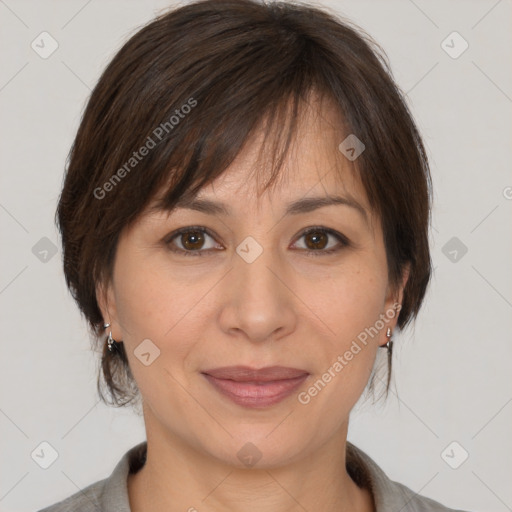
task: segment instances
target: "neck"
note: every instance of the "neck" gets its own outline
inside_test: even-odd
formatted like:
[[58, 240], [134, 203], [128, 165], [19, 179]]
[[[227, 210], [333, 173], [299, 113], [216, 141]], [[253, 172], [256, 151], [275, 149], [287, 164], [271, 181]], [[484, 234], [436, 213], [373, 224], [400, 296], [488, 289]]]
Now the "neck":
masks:
[[156, 428], [147, 428], [148, 437], [146, 462], [140, 470], [128, 476], [128, 490], [131, 512], [163, 512], [211, 510], [217, 512], [259, 512], [263, 509], [267, 512], [303, 512], [307, 510], [321, 510], [325, 512], [374, 512], [373, 498], [369, 490], [359, 488], [346, 471], [346, 427], [314, 454], [288, 464], [264, 468], [239, 468], [212, 457], [169, 433], [160, 431]]

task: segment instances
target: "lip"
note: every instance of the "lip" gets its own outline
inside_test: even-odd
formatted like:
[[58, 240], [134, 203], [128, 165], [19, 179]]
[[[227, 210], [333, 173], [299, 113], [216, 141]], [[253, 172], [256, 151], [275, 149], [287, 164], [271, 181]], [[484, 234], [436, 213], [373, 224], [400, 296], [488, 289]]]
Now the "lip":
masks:
[[277, 404], [292, 394], [306, 379], [310, 375], [307, 371], [294, 368], [276, 366], [259, 369], [252, 368], [245, 366], [232, 366], [213, 369], [202, 372], [204, 376], [217, 391], [239, 405], [252, 408], [262, 408]]
[[292, 379], [309, 373], [305, 370], [295, 368], [279, 366], [274, 366], [257, 369], [246, 366], [229, 366], [206, 370], [202, 372], [218, 379], [227, 379], [239, 382], [248, 382], [253, 381], [264, 382], [268, 382], [280, 380]]

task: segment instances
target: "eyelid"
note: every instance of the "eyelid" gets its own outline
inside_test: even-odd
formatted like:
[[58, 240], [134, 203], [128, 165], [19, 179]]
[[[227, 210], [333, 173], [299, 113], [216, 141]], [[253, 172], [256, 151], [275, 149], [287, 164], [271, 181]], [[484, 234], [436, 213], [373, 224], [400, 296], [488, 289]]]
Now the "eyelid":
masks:
[[[300, 249], [298, 250], [314, 256], [328, 255], [339, 251], [344, 248], [352, 245], [348, 238], [344, 235], [333, 229], [318, 225], [305, 228], [295, 237], [294, 244], [303, 237], [313, 232], [323, 232], [337, 239], [338, 246], [328, 249], [320, 249], [316, 250], [306, 249]], [[216, 237], [210, 229], [204, 226], [187, 226], [175, 230], [164, 237], [163, 241], [165, 245], [170, 246], [173, 240], [183, 234], [196, 231], [202, 232], [206, 234], [216, 241]], [[201, 256], [220, 249], [194, 250], [185, 250], [178, 248], [176, 249], [170, 249], [172, 252], [186, 255]]]
[[[167, 235], [163, 239], [164, 245], [171, 245], [173, 240], [181, 235], [186, 233], [199, 231], [204, 233], [216, 241], [216, 237], [210, 229], [204, 226], [187, 226], [175, 230], [171, 233]], [[208, 251], [202, 250], [190, 251], [185, 251], [182, 249], [178, 248], [176, 249], [172, 249], [173, 252], [182, 253], [197, 253], [197, 254], [206, 252]]]
[[[332, 236], [345, 245], [349, 245], [350, 243], [349, 239], [343, 234], [333, 229], [321, 226], [310, 226], [301, 231], [301, 232], [297, 238], [298, 239], [312, 232], [324, 232]], [[316, 252], [323, 252], [321, 251], [313, 251]]]

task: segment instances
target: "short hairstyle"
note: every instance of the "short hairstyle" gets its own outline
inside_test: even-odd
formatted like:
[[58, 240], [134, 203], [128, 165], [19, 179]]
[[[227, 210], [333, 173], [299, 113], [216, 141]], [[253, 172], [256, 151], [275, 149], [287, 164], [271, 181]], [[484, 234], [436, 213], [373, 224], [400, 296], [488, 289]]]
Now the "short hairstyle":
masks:
[[[299, 3], [275, 2], [266, 3], [255, 0], [201, 0], [167, 11], [136, 32], [117, 53], [102, 74], [89, 99], [67, 161], [66, 172], [55, 218], [62, 237], [65, 280], [102, 354], [97, 384], [102, 400], [118, 407], [133, 402], [138, 393], [122, 342], [111, 353], [104, 342], [104, 320], [97, 301], [96, 284], [110, 283], [119, 235], [137, 219], [160, 190], [164, 190], [161, 204], [170, 209], [184, 194], [194, 194], [224, 172], [256, 129], [265, 121], [265, 141], [272, 140], [273, 163], [269, 187], [277, 177], [300, 120], [300, 107], [312, 91], [335, 102], [341, 133], [354, 134], [366, 145], [363, 153], [353, 163], [371, 206], [380, 219], [384, 237], [390, 286], [398, 287], [406, 264], [410, 270], [397, 323], [401, 330], [418, 314], [432, 273], [428, 236], [431, 208], [431, 180], [426, 150], [400, 89], [395, 83], [385, 52], [360, 27], [323, 9]], [[387, 394], [391, 368], [388, 364]], [[109, 396], [103, 393], [102, 378]]]

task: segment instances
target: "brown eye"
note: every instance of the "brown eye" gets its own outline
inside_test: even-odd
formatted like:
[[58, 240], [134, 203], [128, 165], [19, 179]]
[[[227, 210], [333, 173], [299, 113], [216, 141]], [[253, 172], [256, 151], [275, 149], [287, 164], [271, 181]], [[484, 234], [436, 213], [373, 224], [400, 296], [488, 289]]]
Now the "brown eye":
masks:
[[202, 232], [198, 231], [189, 231], [189, 232], [181, 234], [181, 239], [182, 245], [185, 249], [190, 250], [196, 250], [201, 249], [202, 245], [204, 244], [205, 238]]
[[312, 231], [303, 236], [305, 236], [306, 245], [309, 249], [313, 250], [324, 249], [328, 243], [328, 236], [326, 233], [319, 231]]
[[214, 237], [210, 234], [206, 228], [193, 226], [191, 227], [182, 228], [174, 232], [164, 240], [165, 242], [172, 252], [188, 256], [202, 256], [206, 253], [211, 254], [213, 249], [217, 249]]
[[[215, 238], [210, 234], [206, 228], [200, 227], [189, 227], [185, 228], [181, 228], [165, 239], [165, 242], [172, 252], [178, 253], [187, 256], [202, 256], [206, 254], [212, 254], [212, 250], [221, 250], [223, 249], [215, 246]], [[306, 247], [299, 247], [309, 255], [317, 256], [331, 254], [351, 245], [348, 239], [343, 235], [334, 230], [320, 227], [313, 227], [302, 233], [298, 240], [304, 239], [303, 243]], [[337, 242], [332, 245], [332, 241]]]
[[[312, 227], [305, 231], [299, 238], [299, 240], [305, 239], [303, 243], [304, 247], [299, 247], [309, 255], [318, 256], [331, 254], [339, 251], [345, 247], [349, 247], [351, 245], [348, 239], [343, 235], [334, 230], [321, 227]], [[338, 243], [331, 244], [331, 240], [337, 241]]]

